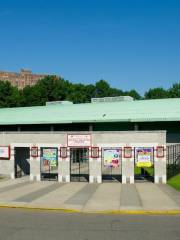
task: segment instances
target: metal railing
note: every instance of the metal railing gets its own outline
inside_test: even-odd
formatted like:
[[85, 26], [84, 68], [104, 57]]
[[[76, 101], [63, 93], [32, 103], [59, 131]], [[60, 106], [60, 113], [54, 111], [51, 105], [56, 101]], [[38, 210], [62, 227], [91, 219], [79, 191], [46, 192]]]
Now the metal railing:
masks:
[[167, 166], [167, 174], [168, 178], [177, 174], [178, 173], [180, 173], [180, 144], [172, 144], [174, 145], [170, 145], [166, 147]]

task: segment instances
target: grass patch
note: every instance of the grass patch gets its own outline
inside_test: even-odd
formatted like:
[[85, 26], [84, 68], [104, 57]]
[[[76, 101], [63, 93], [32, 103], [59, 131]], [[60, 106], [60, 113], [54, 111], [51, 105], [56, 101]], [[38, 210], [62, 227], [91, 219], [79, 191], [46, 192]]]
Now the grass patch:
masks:
[[141, 173], [141, 168], [136, 166], [135, 165], [134, 172], [136, 175], [140, 175]]
[[148, 172], [149, 176], [154, 176], [154, 167], [152, 167], [146, 168], [148, 167], [144, 168], [144, 170]]
[[[152, 167], [143, 167], [144, 170], [148, 172], [147, 173], [150, 175], [148, 176], [153, 176], [154, 174], [154, 168]], [[141, 168], [136, 166], [135, 167], [134, 171], [135, 175], [141, 175]]]
[[174, 176], [169, 179], [168, 179], [167, 183], [174, 188], [179, 191], [180, 191], [180, 173]]

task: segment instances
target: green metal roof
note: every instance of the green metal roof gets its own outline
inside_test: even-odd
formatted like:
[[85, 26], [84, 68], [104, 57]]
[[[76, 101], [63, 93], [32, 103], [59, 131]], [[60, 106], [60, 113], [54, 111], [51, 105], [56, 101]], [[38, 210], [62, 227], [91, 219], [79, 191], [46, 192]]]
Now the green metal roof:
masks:
[[117, 102], [95, 103], [78, 104], [60, 105], [42, 106], [30, 107], [8, 108], [4, 108], [0, 109], [0, 125], [7, 125], [30, 124], [38, 124], [61, 123], [101, 122], [141, 122], [164, 121], [180, 121], [180, 98], [175, 98], [173, 99], [163, 99], [147, 100], [127, 101]]

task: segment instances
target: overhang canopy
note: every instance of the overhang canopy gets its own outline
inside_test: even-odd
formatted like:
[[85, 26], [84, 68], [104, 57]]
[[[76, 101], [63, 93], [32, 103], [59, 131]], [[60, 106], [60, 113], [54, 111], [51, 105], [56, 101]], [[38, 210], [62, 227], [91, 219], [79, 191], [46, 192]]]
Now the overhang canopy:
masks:
[[0, 108], [0, 125], [11, 125], [34, 124], [49, 124], [78, 123], [82, 123], [89, 122], [87, 123], [100, 122], [145, 122], [168, 121], [180, 121], [180, 98], [176, 98], [172, 99], [165, 99], [145, 100], [129, 101], [115, 102], [97, 103], [73, 104], [41, 106], [29, 107], [7, 108]]

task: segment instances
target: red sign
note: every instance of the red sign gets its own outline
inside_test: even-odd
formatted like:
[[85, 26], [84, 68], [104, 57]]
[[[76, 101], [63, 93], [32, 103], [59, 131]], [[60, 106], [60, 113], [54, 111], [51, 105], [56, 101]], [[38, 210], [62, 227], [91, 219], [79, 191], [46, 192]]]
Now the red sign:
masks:
[[132, 147], [124, 147], [124, 158], [131, 158], [132, 156]]
[[31, 156], [34, 157], [38, 157], [38, 147], [34, 146], [35, 147], [31, 147]]
[[156, 150], [156, 154], [157, 158], [163, 158], [164, 156], [164, 147], [162, 146], [157, 146]]
[[91, 157], [94, 158], [99, 158], [99, 147], [92, 147], [91, 150]]
[[60, 157], [65, 158], [67, 157], [67, 148], [65, 147], [61, 147], [60, 150]]

